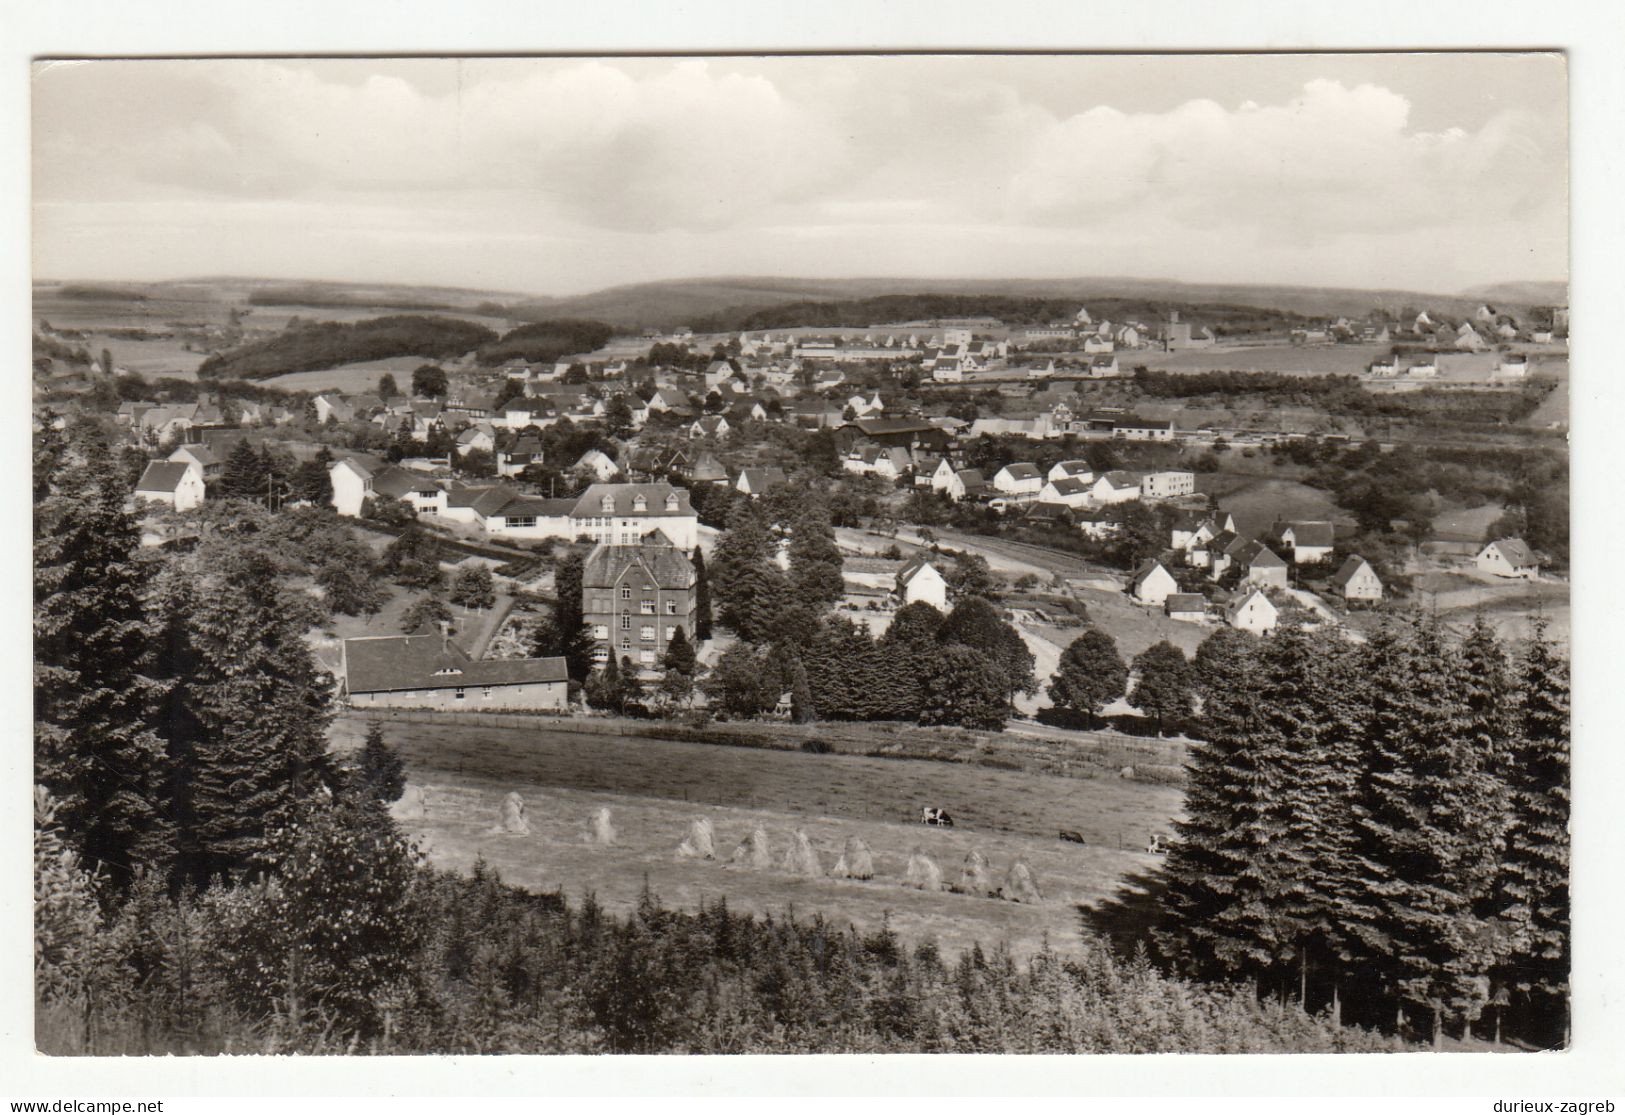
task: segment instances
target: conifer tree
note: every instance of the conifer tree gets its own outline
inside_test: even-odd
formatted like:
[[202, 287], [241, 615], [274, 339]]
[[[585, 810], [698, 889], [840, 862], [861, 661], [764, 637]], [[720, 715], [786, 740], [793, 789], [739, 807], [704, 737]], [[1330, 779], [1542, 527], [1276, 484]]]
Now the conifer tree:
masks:
[[713, 620], [710, 589], [703, 551], [696, 545], [693, 554], [692, 561], [696, 575], [695, 598], [695, 638], [700, 641], [710, 640]]
[[362, 748], [357, 758], [356, 773], [359, 789], [363, 797], [386, 805], [400, 799], [406, 786], [405, 764], [399, 753], [385, 741], [380, 725], [376, 721], [370, 723]]
[[798, 658], [794, 664], [791, 691], [792, 717], [796, 723], [809, 723], [817, 720], [817, 710], [813, 703], [807, 670], [804, 663]]
[[246, 499], [257, 499], [265, 497], [269, 472], [264, 458], [247, 439], [238, 442], [228, 455], [223, 467], [219, 484], [223, 496]]
[[1403, 629], [1390, 627], [1368, 643], [1371, 709], [1367, 730], [1359, 820], [1361, 865], [1373, 897], [1374, 916], [1354, 919], [1372, 939], [1387, 942], [1368, 969], [1385, 982], [1381, 990], [1399, 1011], [1414, 1010], [1430, 1022], [1436, 1043], [1447, 1020], [1475, 1018], [1485, 1006], [1485, 951], [1479, 943], [1493, 929], [1479, 913], [1482, 885], [1494, 860], [1494, 847], [1487, 848], [1475, 813], [1490, 796], [1488, 777], [1470, 741], [1459, 649], [1446, 643], [1436, 621], [1420, 620]]
[[136, 525], [124, 506], [127, 495], [103, 441], [87, 429], [76, 436], [77, 467], [60, 469], [50, 480], [49, 491], [36, 506], [34, 525], [35, 780], [57, 798], [62, 829], [90, 871], [104, 870], [121, 886], [138, 865], [166, 865], [170, 851], [170, 834], [165, 820], [167, 769], [164, 744], [154, 730], [154, 715], [162, 690], [142, 669], [152, 631], [144, 600], [150, 583], [149, 565], [139, 557]]
[[592, 635], [585, 623], [583, 593], [584, 559], [580, 553], [572, 552], [558, 562], [555, 571], [555, 604], [552, 640], [548, 646], [537, 645], [537, 653], [542, 656], [560, 656], [565, 657], [569, 678], [584, 684], [593, 671], [595, 650]]
[[836, 544], [827, 509], [815, 503], [803, 511], [793, 523], [788, 552], [790, 581], [797, 598], [822, 608], [834, 604], [844, 593], [841, 554]]
[[1514, 948], [1500, 975], [1516, 996], [1514, 1001], [1550, 1045], [1567, 1039], [1570, 976], [1569, 811], [1570, 696], [1569, 665], [1546, 639], [1543, 627], [1537, 633], [1518, 661], [1514, 711], [1516, 727], [1505, 770], [1513, 810], [1500, 889], [1509, 901], [1504, 915], [1514, 928]]
[[689, 641], [682, 626], [679, 625], [673, 633], [662, 660], [662, 667], [667, 670], [673, 670], [690, 675], [694, 673], [697, 657], [694, 646]]
[[196, 592], [186, 625], [193, 670], [179, 681], [175, 699], [185, 704], [191, 739], [171, 741], [188, 765], [180, 810], [188, 822], [181, 839], [187, 873], [200, 883], [217, 874], [265, 865], [271, 833], [289, 823], [302, 802], [336, 783], [326, 757], [326, 729], [330, 716], [331, 679], [319, 670], [304, 638], [302, 617], [269, 556], [251, 549], [226, 556]]

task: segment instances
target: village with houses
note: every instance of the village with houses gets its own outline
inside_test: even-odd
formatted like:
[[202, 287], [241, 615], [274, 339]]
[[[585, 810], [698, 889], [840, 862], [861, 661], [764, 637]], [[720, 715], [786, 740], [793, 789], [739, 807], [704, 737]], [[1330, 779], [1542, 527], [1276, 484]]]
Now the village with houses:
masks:
[[[233, 492], [268, 507], [312, 507], [373, 531], [409, 529], [439, 541], [451, 576], [466, 564], [497, 570], [509, 626], [520, 625], [552, 586], [544, 566], [576, 548], [595, 577], [616, 583], [637, 569], [635, 593], [588, 593], [594, 655], [657, 681], [674, 632], [696, 638], [696, 557], [714, 546], [734, 504], [786, 490], [822, 489], [859, 508], [838, 530], [844, 590], [838, 607], [880, 633], [896, 610], [921, 598], [945, 612], [953, 601], [941, 587], [965, 560], [1005, 572], [1008, 584], [1042, 578], [1021, 631], [1042, 662], [1055, 660], [1053, 621], [1071, 604], [1098, 614], [1104, 586], [1134, 607], [1123, 613], [1130, 646], [1147, 631], [1226, 626], [1264, 635], [1288, 617], [1360, 637], [1374, 611], [1438, 602], [1428, 583], [1444, 578], [1492, 608], [1552, 564], [1522, 537], [1417, 532], [1397, 551], [1389, 522], [1362, 553], [1370, 517], [1327, 500], [1299, 518], [1288, 505], [1277, 516], [1242, 491], [1242, 507], [1227, 506], [1222, 458], [1396, 451], [1393, 420], [1355, 424], [1323, 413], [1312, 426], [1263, 422], [1269, 415], [1166, 404], [1166, 390], [1123, 403], [1167, 358], [1206, 357], [1191, 386], [1229, 364], [1287, 369], [1244, 373], [1255, 378], [1323, 377], [1292, 358], [1383, 345], [1385, 353], [1344, 379], [1354, 390], [1504, 393], [1560, 382], [1568, 312], [1548, 307], [1512, 314], [1483, 305], [1457, 319], [1422, 309], [1406, 320], [1336, 320], [1299, 327], [1291, 316], [1221, 338], [1190, 311], [1112, 322], [1083, 307], [1051, 323], [1014, 327], [990, 316], [916, 320], [855, 330], [605, 331], [598, 349], [549, 358], [396, 360], [333, 371], [346, 388], [241, 393], [240, 382], [131, 372], [104, 351], [85, 367], [50, 357], [40, 360], [41, 391], [114, 427], [125, 457], [143, 461], [130, 490], [153, 545], [186, 545], [189, 518], [222, 494], [234, 454], [283, 452], [292, 463], [326, 472], [322, 498], [312, 500], [263, 467], [265, 491]], [[367, 633], [343, 639], [334, 664], [342, 697], [362, 707], [440, 705], [561, 710], [579, 706], [555, 660], [509, 661], [494, 669], [434, 632]], [[67, 353], [95, 330], [56, 329], [42, 319], [38, 342]], [[700, 641], [702, 666], [727, 646], [726, 635]], [[236, 335], [254, 318], [246, 305], [230, 309]], [[460, 656], [471, 665], [437, 671], [438, 655]], [[314, 385], [323, 373], [303, 370], [293, 378]], [[166, 387], [143, 398], [144, 382]]]
[[34, 1058], [305, 1054], [495, 1062], [501, 1054], [845, 1054], [854, 1066], [900, 1054], [1578, 1052], [1591, 1020], [1570, 990], [1570, 656], [1596, 623], [1571, 600], [1570, 405], [1593, 406], [1590, 379], [1571, 391], [1564, 55], [1495, 51], [1436, 54], [731, 56], [106, 59], [35, 66], [32, 375]]

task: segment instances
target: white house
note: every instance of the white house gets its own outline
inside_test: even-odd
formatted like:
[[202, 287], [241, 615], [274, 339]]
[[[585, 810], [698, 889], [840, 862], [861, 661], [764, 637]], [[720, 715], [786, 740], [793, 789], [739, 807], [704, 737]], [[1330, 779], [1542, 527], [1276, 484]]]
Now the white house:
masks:
[[1120, 503], [1138, 500], [1141, 495], [1141, 478], [1137, 473], [1115, 470], [1100, 475], [1093, 484], [1091, 493], [1095, 501], [1102, 504]]
[[1508, 354], [1502, 357], [1495, 370], [1495, 375], [1500, 378], [1515, 379], [1523, 379], [1527, 377], [1529, 369], [1528, 357], [1523, 354]]
[[1533, 580], [1539, 577], [1539, 560], [1525, 542], [1518, 538], [1506, 538], [1488, 542], [1475, 558], [1477, 569], [1500, 577]]
[[489, 453], [494, 451], [496, 443], [494, 429], [489, 423], [478, 423], [463, 430], [458, 436], [455, 450], [459, 457], [471, 452], [477, 450]]
[[1227, 605], [1225, 613], [1227, 622], [1233, 627], [1261, 635], [1273, 630], [1278, 623], [1279, 611], [1260, 588], [1255, 587]]
[[1242, 584], [1248, 584], [1286, 588], [1288, 584], [1288, 569], [1285, 561], [1265, 544], [1257, 540], [1246, 544], [1236, 556], [1236, 560], [1243, 567]]
[[1406, 375], [1411, 378], [1436, 378], [1438, 374], [1438, 367], [1436, 359], [1432, 357], [1427, 357], [1413, 362], [1407, 370]]
[[155, 460], [148, 463], [135, 488], [135, 495], [138, 500], [149, 503], [160, 503], [178, 512], [190, 511], [205, 502], [205, 485], [200, 467], [184, 462]]
[[1194, 494], [1194, 472], [1178, 470], [1146, 472], [1141, 478], [1141, 497], [1147, 500], [1158, 500]]
[[618, 474], [620, 470], [613, 458], [599, 449], [590, 449], [573, 466], [574, 470], [589, 472], [601, 482], [610, 480]]
[[930, 486], [933, 491], [946, 492], [952, 487], [957, 471], [947, 457], [942, 457], [930, 478]]
[[1368, 367], [1369, 375], [1386, 378], [1397, 376], [1399, 372], [1399, 359], [1397, 355], [1389, 355], [1376, 357]]
[[1093, 472], [1088, 462], [1083, 460], [1062, 460], [1053, 465], [1047, 474], [1047, 480], [1054, 480], [1062, 478], [1069, 478], [1081, 480], [1086, 484], [1091, 484], [1094, 479]]
[[944, 490], [949, 498], [957, 502], [969, 498], [978, 498], [990, 489], [980, 470], [960, 470], [953, 474]]
[[1326, 521], [1300, 521], [1277, 524], [1275, 536], [1283, 547], [1293, 550], [1293, 560], [1298, 564], [1307, 564], [1321, 561], [1331, 554], [1335, 544], [1335, 533], [1333, 523]]
[[593, 484], [579, 497], [570, 513], [572, 537], [585, 534], [593, 541], [617, 545], [637, 545], [652, 531], [661, 531], [673, 546], [686, 552], [692, 551], [697, 542], [697, 515], [690, 504], [688, 491], [664, 483], [624, 484]]
[[947, 611], [947, 588], [945, 580], [930, 562], [923, 557], [917, 556], [901, 566], [896, 576], [896, 592], [905, 605], [923, 601], [941, 611]]
[[1092, 502], [1091, 485], [1083, 480], [1065, 477], [1048, 480], [1038, 495], [1038, 502], [1060, 504], [1072, 508], [1085, 507]]
[[689, 434], [692, 439], [713, 438], [719, 438], [727, 436], [731, 429], [726, 417], [722, 415], [709, 415], [698, 418], [690, 427]]
[[1112, 354], [1116, 348], [1115, 343], [1110, 337], [1097, 335], [1093, 335], [1085, 339], [1083, 346], [1084, 353], [1091, 355], [1099, 355]]
[[1383, 598], [1383, 586], [1375, 571], [1367, 561], [1358, 555], [1350, 555], [1329, 581], [1330, 588], [1348, 600], [1375, 601]]
[[355, 454], [338, 459], [330, 466], [329, 473], [333, 494], [331, 502], [338, 514], [351, 517], [359, 517], [366, 499], [372, 495], [373, 489], [372, 483], [374, 476], [382, 470], [383, 463], [370, 455]]
[[743, 468], [738, 475], [733, 486], [736, 490], [753, 498], [757, 497], [772, 487], [784, 485], [787, 481], [786, 475], [782, 469], [777, 467]]
[[1201, 593], [1171, 593], [1166, 598], [1164, 604], [1165, 613], [1170, 619], [1183, 622], [1204, 622], [1206, 618], [1206, 599]]
[[1020, 499], [1031, 499], [1038, 495], [1044, 484], [1044, 477], [1033, 464], [1024, 462], [1008, 464], [1001, 468], [995, 475], [992, 482], [994, 488], [1003, 494]]
[[1134, 599], [1140, 603], [1158, 605], [1163, 604], [1170, 595], [1179, 592], [1179, 586], [1168, 570], [1153, 558], [1143, 563], [1135, 573], [1129, 584], [1129, 590]]

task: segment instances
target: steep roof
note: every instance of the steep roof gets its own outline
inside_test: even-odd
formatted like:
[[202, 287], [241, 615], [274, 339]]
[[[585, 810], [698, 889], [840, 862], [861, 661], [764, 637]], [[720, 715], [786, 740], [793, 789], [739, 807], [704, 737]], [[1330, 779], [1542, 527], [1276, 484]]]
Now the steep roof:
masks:
[[903, 588], [908, 584], [924, 570], [929, 567], [935, 571], [929, 560], [922, 556], [916, 555], [903, 563], [896, 573], [896, 583], [899, 588]]
[[434, 480], [426, 478], [397, 466], [390, 466], [374, 476], [372, 480], [374, 493], [398, 499], [410, 492], [426, 490], [438, 486]]
[[584, 588], [607, 588], [616, 585], [629, 569], [644, 568], [660, 589], [687, 589], [695, 586], [696, 574], [692, 563], [682, 551], [669, 544], [659, 532], [652, 532], [651, 536], [639, 545], [626, 546], [601, 543], [590, 552], [583, 565], [582, 582]]
[[453, 641], [437, 633], [349, 639], [343, 645], [346, 688], [351, 693], [453, 688], [463, 686], [502, 685], [567, 681], [566, 659], [560, 657], [546, 658], [474, 660]]
[[1130, 582], [1130, 589], [1137, 589], [1142, 585], [1160, 568], [1166, 577], [1173, 577], [1157, 559], [1148, 559], [1137, 569]]
[[1007, 473], [1013, 480], [1030, 480], [1041, 479], [1041, 474], [1034, 464], [1023, 462], [1007, 464], [1001, 471]]
[[[640, 483], [599, 483], [590, 485], [577, 499], [571, 514], [573, 518], [591, 518], [609, 515], [637, 515], [645, 517], [692, 516], [696, 514], [690, 505], [688, 491], [662, 482]], [[645, 510], [634, 511], [634, 501], [640, 495], [645, 499]], [[674, 510], [667, 510], [667, 498], [674, 494], [678, 497]], [[605, 496], [612, 497], [612, 510], [606, 512], [602, 505]]]
[[1068, 476], [1064, 476], [1049, 482], [1050, 486], [1060, 495], [1077, 495], [1087, 493], [1091, 486], [1078, 479]]
[[1138, 473], [1120, 470], [1113, 470], [1102, 474], [1101, 478], [1106, 480], [1112, 488], [1123, 489], [1140, 486], [1143, 477]]
[[1366, 560], [1358, 555], [1350, 555], [1329, 580], [1330, 585], [1337, 588], [1343, 588], [1357, 575], [1362, 568], [1371, 568]]
[[1493, 541], [1490, 545], [1495, 547], [1509, 563], [1515, 566], [1528, 566], [1538, 564], [1538, 559], [1528, 545], [1520, 538], [1506, 538]]
[[135, 489], [137, 492], [174, 493], [190, 469], [189, 465], [183, 462], [149, 461]]
[[1261, 541], [1253, 541], [1246, 544], [1236, 556], [1241, 563], [1251, 567], [1284, 567], [1287, 562]]
[[1276, 523], [1275, 537], [1282, 538], [1288, 528], [1293, 532], [1294, 546], [1329, 547], [1334, 545], [1335, 532], [1333, 524], [1328, 521], [1292, 521]]
[[1087, 460], [1065, 460], [1057, 463], [1056, 467], [1062, 469], [1065, 474], [1070, 477], [1085, 474], [1092, 474], [1092, 468]]
[[1249, 592], [1239, 595], [1228, 604], [1225, 609], [1226, 616], [1233, 619], [1238, 614], [1251, 602], [1256, 598], [1260, 599], [1273, 611], [1278, 611], [1260, 587], [1253, 587]]
[[760, 492], [771, 486], [785, 484], [787, 479], [783, 469], [776, 467], [742, 468], [739, 479], [745, 481], [753, 492]]

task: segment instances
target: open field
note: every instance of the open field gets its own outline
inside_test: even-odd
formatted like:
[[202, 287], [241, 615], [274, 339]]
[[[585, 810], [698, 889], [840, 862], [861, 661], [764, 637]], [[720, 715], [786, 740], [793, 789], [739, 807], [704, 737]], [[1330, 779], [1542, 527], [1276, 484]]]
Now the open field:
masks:
[[1566, 648], [1571, 640], [1571, 595], [1568, 581], [1545, 579], [1533, 582], [1505, 580], [1471, 570], [1420, 573], [1413, 578], [1413, 588], [1421, 607], [1436, 614], [1451, 627], [1465, 630], [1481, 612], [1503, 641], [1518, 642], [1531, 638], [1537, 624], [1544, 624], [1547, 638]]
[[1504, 508], [1499, 503], [1489, 503], [1478, 507], [1443, 511], [1433, 519], [1433, 538], [1451, 541], [1478, 542], [1484, 540], [1488, 528], [1503, 514]]
[[[685, 908], [725, 895], [731, 907], [761, 914], [821, 914], [871, 930], [885, 920], [908, 941], [935, 939], [950, 955], [978, 940], [987, 946], [1004, 939], [1019, 955], [1030, 955], [1046, 936], [1059, 948], [1079, 938], [1077, 906], [1112, 897], [1124, 876], [1143, 872], [1157, 861], [1140, 851], [1150, 831], [1165, 831], [1181, 800], [1178, 789], [1110, 779], [1080, 780], [983, 769], [957, 764], [757, 750], [576, 732], [391, 721], [385, 734], [406, 755], [412, 785], [428, 788], [425, 807], [401, 809], [403, 827], [427, 840], [432, 862], [465, 870], [481, 855], [510, 882], [539, 889], [561, 888], [574, 897], [593, 892], [613, 912], [632, 909], [645, 885], [667, 902]], [[1030, 864], [1044, 900], [1028, 906], [969, 895], [918, 892], [901, 884], [909, 856], [917, 846], [931, 856], [951, 884], [973, 848], [987, 857], [997, 882], [1016, 857]], [[858, 835], [873, 850], [877, 878], [866, 882], [797, 876], [776, 868], [797, 828], [804, 829], [828, 871], [848, 836]], [[720, 862], [758, 825], [770, 836], [776, 867], [765, 871], [678, 858], [675, 853], [693, 818], [711, 819]], [[524, 797], [531, 833], [519, 836], [493, 832], [502, 798], [512, 790]], [[592, 815], [600, 806], [611, 809], [619, 840], [607, 848], [585, 840]], [[942, 804], [959, 823], [952, 831], [917, 824], [921, 804]], [[353, 746], [365, 730], [365, 720], [346, 716], [332, 733], [339, 746]], [[1059, 827], [1079, 830], [1089, 845], [1064, 844], [1054, 837]]]
[[333, 368], [306, 372], [287, 373], [261, 381], [264, 386], [287, 391], [320, 392], [330, 390], [345, 393], [374, 392], [383, 374], [392, 374], [402, 392], [410, 390], [412, 371], [425, 364], [433, 362], [429, 358], [416, 356], [401, 356], [341, 365]]
[[1223, 473], [1206, 473], [1197, 475], [1196, 488], [1212, 496], [1216, 505], [1236, 515], [1239, 532], [1245, 534], [1263, 532], [1276, 520], [1333, 520], [1350, 518], [1337, 506], [1330, 492], [1289, 480], [1236, 476]]
[[1148, 369], [1175, 372], [1236, 371], [1253, 371], [1308, 375], [1342, 374], [1355, 375], [1364, 371], [1375, 356], [1389, 353], [1391, 345], [1343, 345], [1292, 346], [1286, 345], [1221, 347], [1173, 352], [1149, 350], [1127, 350], [1118, 354], [1119, 365], [1128, 368], [1144, 364]]

